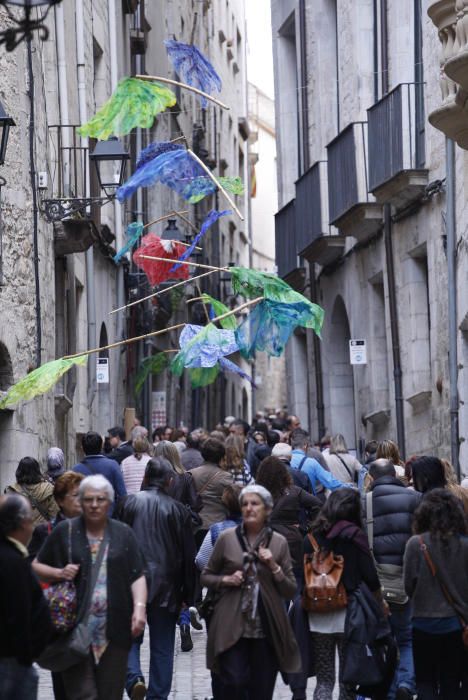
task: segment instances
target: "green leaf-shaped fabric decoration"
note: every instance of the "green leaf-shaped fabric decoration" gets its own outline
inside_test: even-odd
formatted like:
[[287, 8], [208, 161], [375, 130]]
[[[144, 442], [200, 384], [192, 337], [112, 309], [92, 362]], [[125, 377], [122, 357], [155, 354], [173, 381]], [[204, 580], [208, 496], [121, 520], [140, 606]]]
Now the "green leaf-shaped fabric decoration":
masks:
[[[189, 203], [195, 204], [202, 200], [206, 195], [212, 192], [215, 186], [211, 178], [202, 175], [201, 177], [195, 178], [185, 189], [186, 198]], [[215, 179], [224, 187], [224, 189], [232, 195], [242, 196], [244, 193], [244, 185], [240, 177], [231, 177], [223, 176]]]
[[215, 381], [219, 373], [220, 369], [219, 364], [218, 364], [213, 367], [207, 368], [192, 368], [188, 370], [192, 388], [197, 388], [204, 387], [209, 385]]
[[[213, 315], [210, 314], [210, 318], [214, 318], [222, 315], [229, 312], [230, 310], [227, 306], [220, 301], [205, 293], [202, 293], [202, 300], [204, 304], [208, 304], [212, 307]], [[225, 329], [231, 330], [235, 330], [237, 327], [237, 323], [234, 315], [233, 315], [219, 321], [221, 327]]]
[[[314, 330], [320, 336], [324, 318], [324, 310], [318, 305], [313, 303], [280, 278], [270, 273], [265, 273], [241, 267], [231, 267], [230, 271], [232, 278], [232, 286], [235, 294], [240, 294], [249, 299], [253, 299], [262, 296], [266, 299], [286, 304], [297, 305], [300, 310], [303, 321], [300, 325]], [[308, 309], [308, 313], [304, 314], [304, 308]]]
[[0, 402], [0, 409], [14, 405], [21, 401], [27, 401], [37, 396], [45, 393], [56, 384], [57, 381], [69, 370], [75, 365], [85, 365], [88, 359], [88, 355], [82, 355], [72, 359], [62, 359], [54, 360], [43, 365], [34, 370], [20, 380], [9, 389], [7, 393]]
[[128, 134], [136, 127], [145, 128], [151, 128], [155, 117], [167, 108], [175, 105], [176, 97], [173, 91], [160, 83], [133, 78], [124, 78], [118, 84], [112, 96], [92, 118], [78, 129], [81, 136], [105, 140], [113, 135], [120, 136]]
[[161, 352], [144, 359], [142, 362], [141, 361], [135, 381], [135, 394], [138, 395], [141, 391], [147, 378], [151, 374], [158, 374], [169, 366], [169, 359], [167, 353]]

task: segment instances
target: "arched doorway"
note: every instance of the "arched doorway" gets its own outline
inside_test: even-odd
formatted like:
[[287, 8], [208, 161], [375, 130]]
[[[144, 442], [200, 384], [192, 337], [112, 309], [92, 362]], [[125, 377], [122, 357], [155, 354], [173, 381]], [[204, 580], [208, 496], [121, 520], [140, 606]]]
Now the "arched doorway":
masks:
[[[98, 399], [98, 412], [97, 419], [99, 428], [95, 428], [103, 434], [115, 423], [111, 416], [110, 376], [109, 377], [109, 383], [97, 383]], [[99, 347], [104, 347], [109, 344], [107, 331], [105, 323], [103, 322], [100, 329], [99, 343]], [[98, 359], [101, 360], [107, 359], [109, 363], [109, 349], [99, 351]], [[108, 366], [109, 374], [110, 375], [110, 366]]]
[[349, 450], [356, 450], [356, 430], [353, 369], [349, 359], [349, 349], [350, 331], [348, 317], [342, 296], [338, 296], [335, 302], [331, 316], [329, 343], [327, 350], [329, 357], [330, 414], [329, 424], [332, 432], [344, 434]]

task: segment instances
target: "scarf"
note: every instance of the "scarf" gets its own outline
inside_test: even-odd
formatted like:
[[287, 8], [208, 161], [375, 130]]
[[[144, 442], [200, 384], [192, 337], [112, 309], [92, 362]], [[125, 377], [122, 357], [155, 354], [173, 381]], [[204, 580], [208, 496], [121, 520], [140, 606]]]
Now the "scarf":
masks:
[[344, 520], [340, 520], [334, 524], [327, 534], [325, 539], [330, 540], [338, 537], [342, 539], [351, 541], [365, 553], [370, 554], [369, 546], [367, 537], [361, 528], [354, 523]]
[[258, 550], [260, 546], [267, 547], [271, 538], [271, 529], [267, 527], [263, 528], [258, 535], [251, 546], [245, 532], [244, 525], [241, 525], [238, 531], [243, 551], [243, 571], [244, 579], [241, 587], [242, 591], [242, 613], [252, 620], [256, 618], [259, 592], [259, 586], [257, 562], [258, 560]]

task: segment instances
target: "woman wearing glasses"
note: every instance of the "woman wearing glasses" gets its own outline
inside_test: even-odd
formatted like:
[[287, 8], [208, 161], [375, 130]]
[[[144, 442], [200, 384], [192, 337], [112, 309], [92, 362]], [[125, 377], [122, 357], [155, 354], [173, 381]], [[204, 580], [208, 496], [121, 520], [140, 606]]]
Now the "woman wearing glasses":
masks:
[[48, 581], [57, 581], [57, 570], [70, 572], [68, 578], [76, 581], [78, 606], [78, 623], [86, 618], [91, 638], [90, 652], [88, 658], [61, 673], [68, 700], [84, 700], [91, 697], [100, 700], [121, 700], [125, 682], [127, 659], [133, 636], [139, 636], [145, 627], [147, 590], [143, 569], [143, 561], [135, 535], [127, 525], [109, 518], [109, 510], [114, 500], [114, 488], [101, 474], [84, 478], [79, 487], [79, 497], [83, 514], [71, 520], [71, 531], [67, 522], [59, 524], [46, 540], [33, 565], [42, 579]]

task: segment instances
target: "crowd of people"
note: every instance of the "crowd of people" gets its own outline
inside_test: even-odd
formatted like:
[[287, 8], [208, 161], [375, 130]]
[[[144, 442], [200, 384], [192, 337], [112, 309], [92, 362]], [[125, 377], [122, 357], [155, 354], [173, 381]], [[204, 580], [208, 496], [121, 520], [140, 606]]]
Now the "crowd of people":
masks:
[[[56, 700], [120, 700], [125, 690], [131, 700], [164, 700], [170, 696], [177, 626], [183, 653], [192, 651], [191, 627], [207, 630], [206, 661], [214, 700], [271, 700], [279, 671], [290, 688], [293, 700], [305, 700], [309, 681], [314, 676], [314, 700], [331, 700], [337, 685], [340, 700], [367, 698], [395, 700], [460, 700], [468, 698], [468, 479], [459, 483], [449, 461], [418, 454], [404, 462], [394, 441], [368, 442], [360, 459], [349, 451], [343, 434], [331, 435], [314, 444], [296, 416], [258, 416], [252, 426], [230, 415], [212, 431], [157, 427], [150, 437], [147, 428], [136, 424], [128, 438], [122, 427], [112, 427], [105, 438], [92, 430], [82, 437], [82, 460], [69, 466], [60, 447], [50, 447], [43, 469], [33, 456], [20, 459], [14, 481], [0, 498], [0, 697], [7, 700], [35, 700], [39, 676], [34, 662], [51, 671]], [[149, 635], [149, 669], [142, 669], [140, 652], [145, 632]]]

